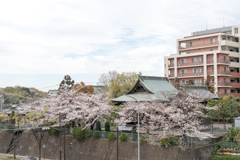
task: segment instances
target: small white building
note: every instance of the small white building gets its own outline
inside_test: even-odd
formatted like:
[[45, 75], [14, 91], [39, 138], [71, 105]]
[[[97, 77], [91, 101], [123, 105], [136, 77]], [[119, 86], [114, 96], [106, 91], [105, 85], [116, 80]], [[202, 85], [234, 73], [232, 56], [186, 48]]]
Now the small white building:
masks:
[[235, 127], [236, 127], [240, 128], [240, 117], [236, 117], [235, 120]]

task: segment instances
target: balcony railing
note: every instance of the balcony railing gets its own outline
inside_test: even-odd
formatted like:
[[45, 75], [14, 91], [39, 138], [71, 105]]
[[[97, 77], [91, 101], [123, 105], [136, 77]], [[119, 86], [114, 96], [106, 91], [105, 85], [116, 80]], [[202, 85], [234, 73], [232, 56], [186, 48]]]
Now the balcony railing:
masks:
[[[219, 75], [231, 75], [231, 74], [230, 70], [226, 71], [222, 70], [218, 70], [217, 73]], [[209, 70], [206, 72], [210, 75], [214, 75], [214, 71], [210, 70]]]
[[219, 63], [230, 64], [230, 60], [228, 59], [218, 59], [217, 62]]
[[218, 84], [218, 86], [231, 86], [231, 82], [225, 82], [219, 81]]
[[205, 74], [202, 72], [198, 72], [194, 73], [178, 73], [177, 77], [178, 76], [179, 77], [183, 77], [196, 76], [202, 76]]
[[[217, 59], [217, 63], [219, 63], [230, 64], [230, 60], [228, 59], [223, 60], [225, 59]], [[211, 59], [207, 59], [207, 64], [213, 64], [214, 62], [215, 61]]]
[[231, 93], [232, 95], [236, 97], [240, 97], [240, 93]]
[[174, 64], [168, 64], [168, 67], [174, 67]]
[[231, 77], [236, 78], [240, 78], [240, 73], [235, 72], [231, 72]]
[[178, 65], [178, 67], [185, 66], [190, 66], [194, 65], [192, 66], [197, 65], [203, 65], [203, 61], [197, 61], [195, 62], [189, 62], [183, 63], [179, 62]]
[[228, 93], [218, 93], [219, 98], [220, 97], [224, 97], [226, 95], [231, 94], [227, 92]]
[[218, 70], [217, 74], [218, 72], [218, 75], [231, 75], [231, 72], [230, 71]]
[[187, 45], [187, 42], [186, 45], [187, 46], [180, 46], [177, 48], [182, 49], [186, 49], [200, 47], [213, 46], [218, 45], [218, 41], [217, 41], [213, 43], [207, 42], [209, 43], [201, 43], [197, 44], [195, 43], [190, 46]]
[[240, 83], [231, 83], [232, 88], [240, 88]]
[[174, 74], [169, 74], [169, 77], [174, 77]]

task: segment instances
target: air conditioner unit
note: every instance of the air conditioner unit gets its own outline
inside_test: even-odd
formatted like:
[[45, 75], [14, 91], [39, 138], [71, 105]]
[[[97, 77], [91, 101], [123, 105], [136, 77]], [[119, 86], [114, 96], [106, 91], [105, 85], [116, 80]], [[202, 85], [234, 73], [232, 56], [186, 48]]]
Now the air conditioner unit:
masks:
[[178, 68], [179, 67], [182, 65], [178, 64]]

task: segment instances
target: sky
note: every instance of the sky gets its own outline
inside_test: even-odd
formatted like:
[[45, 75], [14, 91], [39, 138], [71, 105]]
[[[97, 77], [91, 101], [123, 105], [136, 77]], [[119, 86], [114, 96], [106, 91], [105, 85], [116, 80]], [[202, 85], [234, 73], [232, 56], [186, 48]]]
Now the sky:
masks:
[[176, 53], [176, 40], [191, 35], [191, 32], [234, 25], [240, 25], [240, 15], [239, 11], [240, 1], [234, 0], [168, 0], [86, 0], [43, 0], [39, 1], [35, 0], [0, 0], [0, 87], [15, 86], [34, 87], [41, 90], [46, 91], [50, 89], [56, 89], [65, 75], [70, 75], [77, 83], [82, 81], [88, 84], [97, 84], [100, 75], [109, 71], [115, 70], [119, 72], [142, 72], [143, 75], [154, 76], [164, 76], [164, 56]]

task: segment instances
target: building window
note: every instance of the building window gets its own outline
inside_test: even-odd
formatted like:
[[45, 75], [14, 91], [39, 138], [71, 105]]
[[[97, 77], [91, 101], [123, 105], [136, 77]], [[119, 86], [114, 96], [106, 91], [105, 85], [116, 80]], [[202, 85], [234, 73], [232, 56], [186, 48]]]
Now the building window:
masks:
[[214, 56], [212, 56], [212, 61], [214, 61]]
[[211, 49], [210, 51], [215, 51], [215, 49]]
[[186, 59], [182, 59], [182, 64], [185, 64], [186, 63]]
[[199, 79], [199, 83], [202, 84], [204, 83], [204, 79]]
[[227, 94], [227, 92], [225, 88], [224, 90], [224, 94]]
[[182, 74], [186, 74], [186, 69], [183, 69], [182, 72]]
[[194, 52], [188, 52], [188, 54], [192, 54]]
[[186, 82], [186, 80], [182, 80], [182, 84], [185, 84]]
[[214, 67], [212, 67], [212, 72], [214, 72]]
[[226, 60], [226, 56], [223, 56], [223, 60], [225, 61]]
[[212, 81], [214, 84], [214, 77]]
[[174, 64], [174, 60], [172, 60], [172, 64]]
[[174, 70], [172, 72], [174, 75]]
[[199, 44], [199, 40], [197, 40], [196, 43]]
[[226, 83], [226, 78], [224, 78], [224, 83]]
[[188, 42], [187, 44], [188, 46], [192, 46], [192, 42]]
[[196, 83], [196, 79], [194, 79], [192, 80], [195, 85]]
[[202, 73], [203, 73], [203, 68], [199, 68], [199, 72]]
[[196, 73], [197, 69], [192, 69], [192, 73]]
[[236, 35], [237, 33], [238, 35], [238, 28], [235, 28], [234, 30]]
[[203, 62], [203, 57], [199, 57], [199, 62]]
[[226, 67], [224, 67], [224, 72], [226, 72]]
[[210, 39], [210, 43], [212, 44], [215, 43], [215, 39]]
[[195, 63], [196, 62], [196, 58], [192, 58], [192, 63]]

